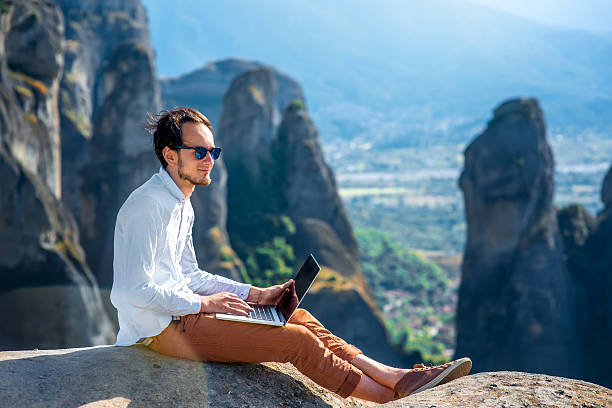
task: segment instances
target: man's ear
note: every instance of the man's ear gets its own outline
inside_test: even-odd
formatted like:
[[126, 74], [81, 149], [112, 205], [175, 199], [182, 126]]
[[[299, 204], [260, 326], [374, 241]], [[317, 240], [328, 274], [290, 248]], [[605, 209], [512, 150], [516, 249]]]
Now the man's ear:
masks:
[[176, 166], [178, 165], [178, 152], [166, 146], [163, 150], [162, 153], [164, 158], [169, 165]]

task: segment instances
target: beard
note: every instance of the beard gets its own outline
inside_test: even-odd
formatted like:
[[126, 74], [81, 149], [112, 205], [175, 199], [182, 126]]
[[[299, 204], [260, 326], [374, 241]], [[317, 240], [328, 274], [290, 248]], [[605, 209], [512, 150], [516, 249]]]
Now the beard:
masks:
[[198, 178], [184, 172], [184, 167], [181, 160], [180, 155], [178, 158], [178, 174], [180, 178], [187, 181], [196, 186], [208, 186], [211, 182], [210, 174], [203, 175]]

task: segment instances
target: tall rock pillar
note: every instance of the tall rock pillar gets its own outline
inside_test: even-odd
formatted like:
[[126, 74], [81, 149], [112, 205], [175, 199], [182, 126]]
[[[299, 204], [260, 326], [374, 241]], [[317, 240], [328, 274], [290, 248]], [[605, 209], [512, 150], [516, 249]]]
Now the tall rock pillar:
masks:
[[475, 371], [517, 370], [575, 377], [582, 374], [581, 358], [569, 303], [568, 286], [568, 275], [562, 259], [562, 248], [555, 212], [552, 203], [554, 185], [553, 178], [554, 164], [551, 150], [546, 140], [544, 116], [536, 99], [518, 99], [505, 102], [496, 109], [487, 129], [470, 144], [465, 151], [465, 166], [459, 182], [464, 194], [467, 223], [467, 240], [464, 257], [457, 315], [457, 356], [467, 355], [473, 359]]

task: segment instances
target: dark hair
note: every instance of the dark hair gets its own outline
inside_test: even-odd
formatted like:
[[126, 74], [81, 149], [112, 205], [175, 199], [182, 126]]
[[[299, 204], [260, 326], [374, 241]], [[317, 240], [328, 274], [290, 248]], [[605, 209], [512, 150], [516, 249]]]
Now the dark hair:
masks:
[[206, 125], [214, 136], [214, 132], [210, 121], [201, 113], [196, 110], [185, 107], [180, 107], [169, 110], [163, 110], [157, 115], [148, 114], [149, 121], [145, 124], [145, 128], [153, 133], [153, 141], [155, 153], [164, 169], [167, 167], [167, 163], [163, 156], [163, 151], [166, 146], [171, 148], [182, 145], [182, 125], [187, 122], [198, 123]]

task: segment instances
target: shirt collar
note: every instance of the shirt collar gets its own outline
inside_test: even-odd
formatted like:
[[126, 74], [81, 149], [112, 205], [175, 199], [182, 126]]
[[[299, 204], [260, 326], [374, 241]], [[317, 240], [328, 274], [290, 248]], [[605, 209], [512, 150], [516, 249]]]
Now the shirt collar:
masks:
[[182, 201], [186, 198], [184, 194], [176, 184], [165, 169], [160, 166], [159, 174], [164, 183], [169, 190], [172, 195], [180, 201]]

